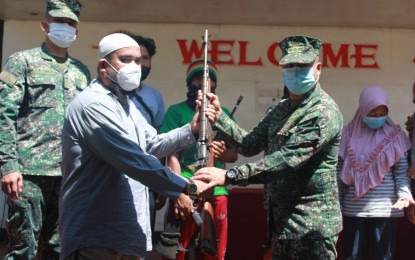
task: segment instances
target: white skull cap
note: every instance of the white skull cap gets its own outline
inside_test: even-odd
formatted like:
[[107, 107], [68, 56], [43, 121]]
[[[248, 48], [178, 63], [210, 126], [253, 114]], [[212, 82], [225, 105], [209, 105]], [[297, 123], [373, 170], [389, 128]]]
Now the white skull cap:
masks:
[[121, 33], [114, 33], [104, 37], [100, 42], [98, 48], [98, 59], [102, 59], [103, 58], [112, 52], [122, 48], [129, 47], [139, 47], [138, 43], [128, 35]]

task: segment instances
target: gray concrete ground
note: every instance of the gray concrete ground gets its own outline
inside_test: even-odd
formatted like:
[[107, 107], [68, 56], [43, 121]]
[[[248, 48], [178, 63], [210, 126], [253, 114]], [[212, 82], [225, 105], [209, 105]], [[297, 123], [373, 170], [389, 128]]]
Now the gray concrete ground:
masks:
[[[4, 193], [0, 192], [0, 259], [3, 259], [5, 254], [6, 248], [6, 235], [4, 227], [5, 227], [5, 223], [4, 222], [6, 217], [7, 207], [6, 205]], [[155, 238], [154, 241], [157, 241], [160, 233], [163, 228], [163, 221], [166, 208], [167, 207], [163, 207], [163, 209], [162, 209], [157, 212], [156, 219], [156, 225], [155, 229], [156, 231], [154, 235]], [[161, 257], [158, 253], [154, 252], [150, 252], [150, 253], [146, 258], [146, 260], [159, 260], [162, 258]]]

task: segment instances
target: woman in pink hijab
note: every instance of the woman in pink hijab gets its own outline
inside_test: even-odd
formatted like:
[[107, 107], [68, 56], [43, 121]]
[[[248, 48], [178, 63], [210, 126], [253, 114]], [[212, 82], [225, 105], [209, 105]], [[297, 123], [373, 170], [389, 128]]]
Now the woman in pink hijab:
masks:
[[408, 165], [405, 153], [410, 149], [411, 144], [408, 138], [398, 125], [395, 125], [388, 115], [389, 110], [387, 93], [380, 87], [369, 87], [360, 92], [359, 107], [352, 121], [344, 127], [339, 151], [338, 176], [340, 202], [342, 207], [344, 243], [343, 248], [346, 259], [366, 259], [366, 251], [371, 250], [372, 259], [393, 259], [398, 218], [404, 216], [403, 209], [415, 203], [410, 192], [410, 183], [407, 173]]

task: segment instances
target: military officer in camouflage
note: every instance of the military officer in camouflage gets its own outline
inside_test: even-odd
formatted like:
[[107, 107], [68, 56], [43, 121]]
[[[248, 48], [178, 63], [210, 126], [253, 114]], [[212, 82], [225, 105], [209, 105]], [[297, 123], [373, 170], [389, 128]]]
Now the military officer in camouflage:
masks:
[[40, 47], [15, 53], [8, 58], [0, 77], [0, 167], [2, 190], [8, 196], [9, 214], [6, 224], [9, 241], [8, 248], [5, 259], [33, 259], [37, 256], [41, 259], [58, 259], [60, 250], [60, 242], [58, 232], [58, 201], [61, 179], [61, 137], [65, 108], [76, 95], [90, 83], [90, 73], [84, 64], [68, 55], [68, 48], [76, 38], [81, 4], [75, 0], [48, 0], [45, 18], [41, 23], [41, 27], [46, 36], [44, 41]]
[[194, 179], [210, 182], [210, 186], [231, 184], [238, 185], [246, 185], [252, 183], [268, 183], [270, 188], [270, 231], [273, 235], [273, 259], [336, 259], [337, 253], [335, 247], [342, 223], [336, 180], [336, 168], [342, 125], [342, 116], [336, 103], [320, 86], [319, 81], [322, 66], [319, 60], [319, 49], [322, 44], [320, 40], [304, 36], [287, 37], [279, 44], [283, 54], [280, 63], [283, 70], [284, 82], [290, 93], [289, 98], [282, 100], [271, 109], [252, 131], [248, 132], [242, 129], [224, 113], [221, 113], [219, 100], [215, 95], [209, 95], [218, 112], [218, 117], [213, 125], [227, 136], [228, 141], [244, 156], [253, 156], [265, 150], [265, 157], [261, 160], [225, 170], [214, 168], [203, 168], [196, 173]]

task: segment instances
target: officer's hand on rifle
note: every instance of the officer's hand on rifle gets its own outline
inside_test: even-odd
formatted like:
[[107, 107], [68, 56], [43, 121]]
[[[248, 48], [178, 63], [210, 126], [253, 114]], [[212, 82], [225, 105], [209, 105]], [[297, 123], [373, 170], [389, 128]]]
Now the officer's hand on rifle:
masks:
[[206, 94], [209, 101], [209, 104], [213, 106], [215, 111], [215, 118], [209, 118], [210, 123], [213, 124], [215, 121], [219, 116], [222, 112], [222, 110], [218, 96], [212, 93], [208, 93]]
[[214, 187], [210, 187], [208, 183], [203, 181], [197, 180], [193, 180], [194, 182], [197, 186], [197, 192], [195, 195], [195, 197], [208, 198], [213, 198]]
[[[196, 107], [196, 112], [190, 124], [193, 134], [197, 135], [199, 134], [200, 124], [200, 113], [199, 115], [200, 107], [200, 102], [196, 101], [197, 106]], [[210, 121], [214, 121], [216, 118], [217, 111], [213, 105], [208, 105], [206, 109], [206, 115], [209, 120]]]
[[213, 167], [207, 167], [199, 169], [192, 178], [195, 182], [196, 180], [205, 182], [206, 185], [203, 186], [199, 192], [203, 193], [210, 189], [214, 188], [216, 186], [223, 186], [227, 184], [226, 181], [226, 174], [227, 170]]
[[[216, 119], [222, 111], [221, 107], [220, 106], [219, 100], [215, 94], [211, 93], [206, 93], [209, 103], [207, 108], [206, 115], [212, 125], [214, 123]], [[196, 102], [196, 112], [198, 112], [194, 115], [199, 118], [200, 105], [201, 106], [203, 98], [203, 95], [201, 90], [199, 90]], [[212, 99], [214, 103], [212, 103], [210, 99]]]

